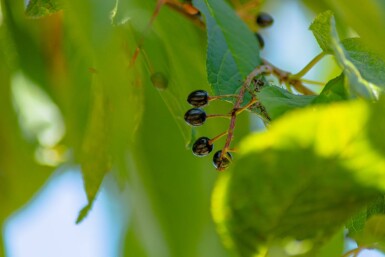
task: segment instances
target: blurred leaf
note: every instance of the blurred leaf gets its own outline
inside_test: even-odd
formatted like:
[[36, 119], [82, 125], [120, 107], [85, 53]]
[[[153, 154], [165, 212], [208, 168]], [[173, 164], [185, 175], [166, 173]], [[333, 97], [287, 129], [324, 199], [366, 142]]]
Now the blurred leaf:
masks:
[[362, 77], [369, 82], [374, 84], [383, 88], [385, 87], [385, 62], [380, 56], [364, 45], [362, 40], [359, 38], [351, 38], [340, 41], [345, 50], [348, 58], [350, 59], [352, 63], [359, 71]]
[[253, 34], [240, 19], [232, 9], [224, 1], [212, 0], [193, 0], [194, 5], [205, 15], [208, 41], [207, 54], [207, 68], [208, 80], [215, 94], [219, 95], [228, 94], [233, 94], [239, 89], [247, 75], [256, 67], [261, 64], [261, 60], [259, 56], [259, 48], [257, 40]]
[[[0, 178], [0, 200], [1, 204], [0, 213], [0, 224], [2, 225], [6, 218], [29, 201], [38, 190], [46, 181], [51, 174], [52, 168], [37, 164], [34, 154], [38, 146], [35, 142], [29, 142], [24, 138], [19, 126], [17, 114], [11, 101], [11, 70], [14, 68], [9, 66], [9, 63], [5, 63], [6, 57], [6, 52], [2, 52], [8, 48], [0, 47], [0, 108], [2, 111], [2, 116], [0, 120]], [[0, 46], [4, 43], [0, 40]]]
[[314, 99], [312, 103], [318, 104], [319, 103], [327, 103], [340, 101], [349, 99], [345, 88], [345, 84], [344, 81], [345, 77], [343, 73], [342, 74], [335, 78], [329, 81], [325, 86], [319, 95]]
[[[6, 55], [10, 55], [14, 64], [13, 69], [18, 70], [20, 69], [39, 86], [46, 89], [48, 81], [48, 70], [43, 53], [47, 50], [43, 48], [44, 44], [39, 36], [37, 36], [36, 28], [39, 24], [37, 20], [27, 20], [24, 13], [24, 9], [23, 1], [17, 0], [13, 1], [6, 1], [2, 2], [2, 8], [4, 23], [8, 38], [5, 40], [10, 41], [10, 50], [15, 53], [6, 53]], [[51, 97], [51, 92], [46, 90]]]
[[126, 235], [124, 246], [124, 250], [126, 254], [125, 256], [130, 257], [147, 257], [148, 255], [146, 254], [144, 246], [141, 243], [141, 241], [138, 237], [139, 233], [133, 229], [135, 228], [131, 226], [127, 232]]
[[[232, 246], [243, 256], [251, 256], [254, 252], [278, 243], [287, 238], [295, 240], [310, 240], [314, 251], [327, 240], [355, 213], [385, 190], [385, 159], [372, 148], [365, 132], [369, 116], [369, 111], [379, 107], [375, 105], [368, 105], [360, 101], [350, 103], [334, 104], [326, 107], [310, 108], [293, 112], [273, 124], [267, 133], [253, 135], [244, 140], [240, 148], [240, 158], [234, 162], [233, 171], [228, 175], [230, 178], [218, 184], [214, 198], [213, 207], [214, 216], [223, 233]], [[377, 134], [380, 140], [384, 139], [383, 134]]]
[[[190, 151], [185, 150], [185, 145], [182, 137], [178, 136], [178, 129], [171, 116], [154, 89], [148, 87], [146, 97], [146, 110], [134, 154], [135, 161], [141, 181], [141, 185], [151, 205], [151, 210], [158, 228], [159, 237], [164, 241], [166, 249], [149, 256], [169, 257], [176, 256], [197, 256], [200, 239], [203, 232], [203, 224], [205, 216], [203, 204], [209, 200], [203, 196], [202, 172], [207, 170], [201, 167]], [[140, 216], [146, 215], [148, 224], [150, 217], [143, 212], [148, 210], [137, 204], [136, 209]], [[156, 244], [152, 247], [161, 247]], [[156, 133], [153, 132], [156, 125]]]
[[31, 17], [36, 18], [42, 17], [48, 15], [49, 15], [58, 11], [61, 10], [61, 7], [58, 1], [59, 0], [29, 0], [26, 11], [26, 14]]
[[383, 29], [385, 25], [385, 6], [382, 0], [366, 0], [364, 6], [360, 0], [341, 0], [337, 1], [331, 0], [325, 0], [334, 11], [339, 15], [346, 25], [352, 27], [360, 36], [367, 45], [370, 46], [385, 58], [385, 53], [382, 42], [385, 38], [385, 32]]
[[330, 11], [326, 11], [319, 14], [317, 16], [309, 28], [313, 33], [319, 45], [323, 51], [329, 54], [333, 54], [332, 41], [331, 28], [334, 24], [334, 19], [333, 21], [331, 20], [333, 16], [333, 12]]
[[[64, 104], [69, 124], [72, 138], [68, 138], [68, 142], [72, 144], [75, 150], [74, 155], [76, 161], [81, 161], [88, 204], [81, 212], [77, 222], [81, 221], [90, 209], [100, 186], [107, 171], [113, 170], [120, 186], [124, 185], [127, 178], [127, 155], [133, 144], [143, 111], [143, 85], [144, 67], [142, 61], [138, 61], [134, 67], [130, 66], [131, 56], [135, 49], [136, 43], [133, 31], [129, 24], [124, 23], [112, 26], [110, 18], [110, 11], [113, 7], [113, 3], [101, 1], [94, 5], [89, 2], [68, 1], [65, 6], [69, 13], [64, 21], [67, 30], [68, 48], [68, 59], [73, 64], [68, 67], [70, 76], [64, 81], [68, 86], [70, 96], [77, 91], [72, 88], [77, 87], [84, 90], [72, 98], [79, 102], [74, 105]], [[83, 113], [77, 113], [73, 108], [85, 105], [82, 109]], [[91, 86], [91, 76], [94, 80]], [[77, 39], [70, 41], [71, 37]], [[102, 31], [104, 36], [99, 36]], [[85, 14], [83, 10], [89, 10]]]
[[83, 150], [81, 158], [82, 171], [84, 180], [84, 184], [87, 195], [88, 205], [82, 209], [76, 222], [79, 223], [86, 217], [90, 209], [105, 175], [110, 170], [110, 156], [108, 150], [108, 144], [110, 132], [106, 117], [109, 111], [105, 96], [105, 94], [98, 78], [95, 78], [94, 91], [94, 100], [83, 144]]
[[349, 220], [346, 225], [349, 230], [349, 236], [353, 237], [353, 238], [363, 230], [365, 226], [366, 221], [371, 217], [374, 215], [379, 214], [385, 214], [385, 197], [383, 196], [379, 196], [376, 200], [372, 202], [366, 207]]
[[[38, 146], [34, 140], [28, 141], [24, 136], [20, 127], [18, 114], [14, 108], [12, 101], [11, 92], [13, 72], [18, 69], [15, 57], [14, 46], [10, 37], [12, 35], [11, 28], [7, 23], [10, 15], [8, 6], [2, 2], [2, 9], [4, 20], [0, 27], [0, 109], [2, 114], [0, 121], [0, 199], [1, 204], [0, 213], [0, 223], [2, 226], [6, 218], [29, 201], [38, 190], [46, 181], [51, 174], [53, 168], [43, 166], [38, 164], [35, 159], [35, 153]], [[1, 245], [0, 250], [0, 255], [3, 254]]]
[[385, 97], [381, 97], [378, 103], [379, 107], [374, 109], [371, 113], [371, 117], [370, 122], [367, 128], [369, 132], [369, 139], [373, 145], [374, 148], [380, 153], [384, 156], [385, 156], [385, 140], [380, 140], [379, 134], [380, 135], [382, 135], [385, 130], [385, 120], [384, 116], [385, 104]]
[[[331, 53], [336, 57], [338, 64], [344, 69], [344, 73], [346, 76], [346, 82], [349, 87], [352, 94], [374, 99], [373, 86], [371, 86], [381, 78], [376, 78], [375, 82], [367, 79], [373, 79], [372, 74], [380, 74], [385, 68], [385, 62], [380, 60], [371, 53], [362, 54], [366, 49], [362, 49], [362, 45], [355, 40], [350, 40], [345, 43], [351, 51], [350, 52], [345, 49], [343, 44], [339, 43], [339, 39], [336, 31], [334, 18], [332, 11], [327, 11], [318, 15], [310, 27], [322, 49], [327, 53]], [[383, 86], [383, 82], [381, 80], [380, 84], [376, 84], [376, 86]], [[363, 77], [365, 73], [367, 78]], [[367, 59], [369, 55], [371, 59]], [[361, 65], [361, 63], [365, 63], [365, 65]], [[366, 70], [362, 71], [363, 67]]]
[[310, 104], [315, 98], [315, 96], [311, 96], [297, 95], [291, 93], [284, 89], [274, 86], [269, 86], [263, 88], [259, 94], [258, 92], [258, 98], [266, 109], [269, 115], [273, 120], [277, 118], [285, 113], [294, 109], [306, 106]]
[[366, 222], [365, 229], [365, 234], [369, 237], [373, 237], [378, 239], [378, 241], [385, 242], [385, 215], [374, 215]]
[[344, 250], [345, 229], [343, 228], [333, 235], [333, 236], [327, 243], [320, 248], [318, 253], [317, 256], [320, 257], [340, 257], [342, 254]]
[[[143, 87], [146, 93], [144, 100], [145, 112], [129, 160], [129, 181], [132, 188], [133, 208], [134, 216], [132, 220], [136, 237], [128, 236], [133, 240], [132, 245], [142, 245], [147, 256], [154, 257], [170, 257], [197, 256], [209, 254], [217, 256], [218, 249], [224, 251], [216, 245], [214, 250], [211, 245], [202, 246], [204, 233], [210, 232], [211, 237], [205, 239], [210, 241], [212, 236], [216, 236], [212, 227], [206, 228], [210, 220], [210, 215], [208, 210], [210, 189], [216, 174], [209, 158], [197, 158], [185, 147], [187, 139], [180, 136], [180, 131], [190, 139], [191, 135], [191, 128], [183, 121], [183, 115], [190, 107], [186, 101], [187, 95], [192, 91], [198, 89], [207, 89], [208, 85], [205, 79], [205, 68], [204, 35], [202, 30], [179, 14], [171, 10], [167, 7], [163, 7], [148, 31], [143, 29], [148, 22], [155, 7], [155, 2], [137, 0], [120, 10], [120, 14], [125, 12], [130, 19], [127, 24], [135, 31], [134, 37], [136, 41], [131, 45], [135, 48], [143, 35], [143, 45], [136, 61], [135, 66], [140, 62], [145, 63], [146, 69], [141, 76]], [[160, 90], [153, 85], [150, 76], [160, 71], [167, 79], [168, 83], [166, 90]], [[215, 122], [209, 121], [204, 128], [196, 128], [198, 134], [206, 133], [210, 137], [223, 130], [216, 131], [218, 127]], [[128, 247], [124, 250], [126, 256], [134, 256]], [[207, 107], [214, 111], [217, 103]]]
[[371, 249], [377, 249], [385, 252], [385, 215], [381, 214], [374, 214], [368, 218], [364, 224], [364, 228], [360, 231], [355, 233], [353, 238], [357, 241], [358, 246], [359, 246]]

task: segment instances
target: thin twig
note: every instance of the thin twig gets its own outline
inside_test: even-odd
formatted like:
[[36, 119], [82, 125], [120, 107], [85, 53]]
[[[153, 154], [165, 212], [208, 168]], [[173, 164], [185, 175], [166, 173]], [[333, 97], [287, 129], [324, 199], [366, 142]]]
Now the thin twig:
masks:
[[193, 22], [194, 24], [203, 29], [205, 28], [205, 24], [204, 23], [201, 19], [199, 10], [198, 10], [190, 4], [183, 3], [173, 0], [166, 0], [165, 4], [172, 9], [176, 11], [184, 16]]
[[138, 42], [137, 46], [135, 50], [129, 66], [131, 67], [134, 65], [137, 58], [143, 45], [144, 41], [144, 36], [147, 34], [151, 27], [155, 19], [158, 15], [162, 6], [166, 3], [167, 0], [158, 0], [154, 11], [141, 37]]
[[273, 75], [274, 75], [278, 78], [280, 83], [285, 83], [289, 84], [293, 87], [299, 92], [305, 95], [315, 95], [315, 93], [303, 85], [301, 79], [293, 78], [289, 72], [280, 69], [275, 66], [266, 60], [263, 59], [262, 61], [264, 65], [268, 66], [271, 70]]
[[355, 248], [351, 250], [350, 250], [342, 255], [342, 257], [347, 257], [352, 256], [354, 257], [358, 255], [364, 248], [360, 247], [356, 247], [358, 248]]
[[310, 80], [302, 78], [301, 79], [301, 80], [303, 83], [316, 85], [321, 86], [325, 86], [325, 83], [317, 81]]
[[203, 28], [205, 28], [205, 26], [198, 14], [199, 14], [199, 10], [198, 10], [194, 7], [192, 5], [180, 3], [178, 1], [172, 0], [157, 0], [157, 3], [154, 11], [141, 37], [138, 42], [137, 46], [133, 54], [132, 58], [130, 62], [130, 67], [134, 65], [141, 50], [144, 42], [145, 35], [147, 34], [151, 27], [155, 19], [159, 14], [160, 10], [163, 5], [167, 5], [168, 6], [172, 9], [180, 13], [195, 23], [198, 27]]
[[229, 132], [227, 130], [222, 133], [218, 135], [210, 140], [209, 139], [209, 144], [213, 144], [214, 142], [218, 140], [224, 136]]
[[301, 78], [317, 64], [326, 54], [325, 52], [321, 52], [321, 53], [314, 57], [302, 70], [295, 74], [291, 75], [291, 78], [295, 79], [299, 79]]

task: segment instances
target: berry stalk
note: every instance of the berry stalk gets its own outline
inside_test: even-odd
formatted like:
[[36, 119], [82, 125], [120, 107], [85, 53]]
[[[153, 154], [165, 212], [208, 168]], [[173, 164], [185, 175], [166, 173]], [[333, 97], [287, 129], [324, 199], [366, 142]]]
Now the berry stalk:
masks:
[[238, 113], [237, 110], [242, 109], [240, 107], [243, 101], [244, 96], [246, 92], [254, 78], [255, 77], [259, 74], [271, 70], [269, 69], [271, 68], [266, 65], [263, 65], [256, 67], [246, 78], [243, 84], [237, 97], [237, 100], [235, 104], [231, 113], [231, 119], [229, 127], [227, 134], [227, 137], [225, 145], [221, 153], [220, 159], [224, 158], [228, 151], [232, 140], [236, 123], [236, 117]]

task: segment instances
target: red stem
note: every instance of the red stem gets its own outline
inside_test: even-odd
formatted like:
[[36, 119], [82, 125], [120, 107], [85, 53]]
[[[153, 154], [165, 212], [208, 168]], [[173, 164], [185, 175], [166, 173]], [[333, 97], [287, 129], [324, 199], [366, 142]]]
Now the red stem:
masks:
[[267, 65], [263, 65], [256, 67], [246, 78], [237, 97], [237, 100], [231, 112], [231, 119], [227, 137], [225, 145], [221, 153], [221, 159], [225, 158], [225, 154], [226, 155], [231, 143], [232, 139], [233, 139], [234, 131], [236, 123], [236, 117], [238, 113], [237, 111], [240, 107], [243, 101], [244, 95], [245, 94], [247, 89], [250, 85], [254, 77], [259, 74], [265, 72], [271, 72], [271, 68]]

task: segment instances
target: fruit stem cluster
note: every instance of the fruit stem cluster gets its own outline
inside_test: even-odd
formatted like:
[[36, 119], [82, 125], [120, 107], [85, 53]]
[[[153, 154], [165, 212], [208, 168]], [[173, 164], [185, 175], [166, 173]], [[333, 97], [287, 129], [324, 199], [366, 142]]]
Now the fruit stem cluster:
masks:
[[229, 149], [231, 142], [233, 138], [237, 115], [242, 111], [248, 108], [252, 105], [257, 102], [257, 100], [254, 96], [253, 98], [245, 107], [241, 108], [241, 105], [243, 101], [246, 92], [253, 80], [258, 74], [265, 73], [271, 69], [269, 67], [265, 65], [261, 65], [261, 66], [256, 67], [246, 78], [237, 96], [237, 99], [231, 112], [231, 119], [228, 131], [227, 133], [227, 137], [225, 145], [221, 153], [221, 158], [224, 158]]

